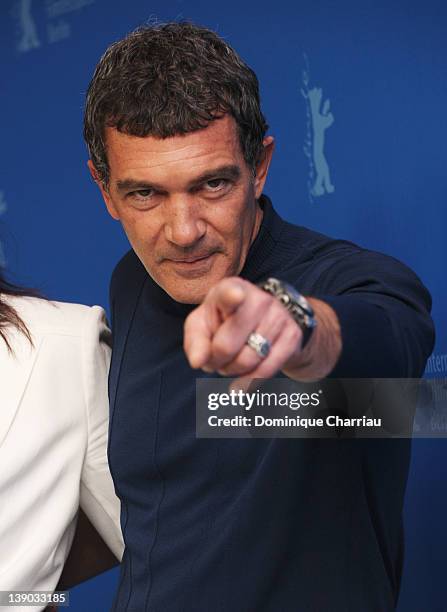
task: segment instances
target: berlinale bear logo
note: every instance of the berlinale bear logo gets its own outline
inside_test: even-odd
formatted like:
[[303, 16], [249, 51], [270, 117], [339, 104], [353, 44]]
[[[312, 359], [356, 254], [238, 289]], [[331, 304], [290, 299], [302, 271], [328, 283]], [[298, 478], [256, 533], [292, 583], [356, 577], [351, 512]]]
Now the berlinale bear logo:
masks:
[[308, 188], [310, 201], [313, 201], [313, 198], [332, 193], [336, 190], [331, 180], [329, 167], [324, 153], [325, 137], [325, 132], [334, 123], [334, 118], [333, 114], [330, 110], [330, 100], [326, 99], [322, 105], [323, 95], [321, 87], [313, 87], [309, 90], [309, 72], [307, 56], [304, 56], [306, 66], [303, 72], [303, 84], [301, 92], [306, 101], [307, 121], [307, 132], [304, 152], [309, 160], [309, 175]]
[[21, 52], [27, 52], [40, 46], [40, 42], [38, 38], [35, 24], [31, 12], [31, 8], [32, 0], [20, 0], [19, 9], [19, 22], [21, 30], [21, 36], [18, 45], [18, 50]]

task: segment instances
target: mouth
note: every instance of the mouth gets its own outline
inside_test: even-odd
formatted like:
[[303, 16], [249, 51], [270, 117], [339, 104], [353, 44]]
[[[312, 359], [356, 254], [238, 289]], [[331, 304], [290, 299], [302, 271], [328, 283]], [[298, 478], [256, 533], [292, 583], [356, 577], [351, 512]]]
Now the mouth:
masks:
[[193, 264], [195, 263], [206, 259], [215, 253], [210, 253], [208, 254], [199, 256], [195, 256], [190, 258], [181, 258], [177, 259], [171, 258], [168, 260], [176, 264], [183, 264], [181, 263], [189, 264]]
[[218, 253], [214, 252], [203, 255], [185, 258], [173, 259], [169, 258], [164, 261], [173, 267], [176, 272], [181, 276], [196, 275], [200, 276], [206, 273], [211, 269], [214, 259], [217, 254]]

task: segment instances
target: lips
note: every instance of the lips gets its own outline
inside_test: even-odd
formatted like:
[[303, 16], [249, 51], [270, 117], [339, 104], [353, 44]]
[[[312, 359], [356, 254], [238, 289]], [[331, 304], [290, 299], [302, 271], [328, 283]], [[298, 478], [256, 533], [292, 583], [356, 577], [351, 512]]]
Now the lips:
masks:
[[190, 280], [193, 278], [200, 278], [209, 273], [214, 265], [216, 252], [210, 252], [210, 253], [180, 258], [166, 259], [164, 263], [168, 265], [171, 272], [183, 278]]
[[205, 259], [209, 257], [215, 253], [208, 253], [206, 254], [192, 257], [188, 258], [168, 258], [170, 262], [179, 263], [195, 263]]

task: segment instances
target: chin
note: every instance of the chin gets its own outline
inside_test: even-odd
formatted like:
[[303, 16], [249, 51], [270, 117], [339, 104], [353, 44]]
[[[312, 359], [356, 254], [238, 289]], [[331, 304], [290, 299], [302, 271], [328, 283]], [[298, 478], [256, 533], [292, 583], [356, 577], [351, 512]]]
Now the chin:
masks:
[[207, 290], [197, 292], [185, 290], [186, 291], [180, 291], [173, 288], [172, 291], [165, 290], [173, 300], [179, 303], [186, 304], [199, 304], [206, 298]]
[[229, 271], [225, 269], [214, 269], [203, 271], [199, 269], [197, 270], [180, 271], [178, 274], [160, 275], [158, 279], [153, 277], [155, 281], [159, 284], [170, 297], [177, 302], [185, 304], [198, 304], [202, 303], [210, 290], [214, 286], [221, 280], [227, 276]]
[[173, 282], [171, 278], [169, 282], [158, 282], [162, 289], [176, 302], [184, 304], [200, 304], [205, 298], [209, 290], [213, 283], [204, 283], [203, 281], [199, 283], [190, 282], [186, 283], [179, 282]]
[[173, 297], [174, 300], [179, 303], [183, 304], [198, 305], [202, 303], [206, 296], [206, 294], [196, 297], [189, 295], [185, 296]]

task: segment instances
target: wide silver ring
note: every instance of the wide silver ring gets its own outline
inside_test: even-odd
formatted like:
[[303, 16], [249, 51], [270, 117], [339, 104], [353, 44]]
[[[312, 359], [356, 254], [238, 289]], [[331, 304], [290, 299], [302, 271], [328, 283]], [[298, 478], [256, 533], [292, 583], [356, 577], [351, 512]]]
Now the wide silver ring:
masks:
[[252, 332], [248, 337], [246, 344], [251, 348], [263, 359], [267, 357], [270, 351], [271, 343], [267, 339], [257, 332]]

